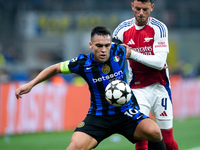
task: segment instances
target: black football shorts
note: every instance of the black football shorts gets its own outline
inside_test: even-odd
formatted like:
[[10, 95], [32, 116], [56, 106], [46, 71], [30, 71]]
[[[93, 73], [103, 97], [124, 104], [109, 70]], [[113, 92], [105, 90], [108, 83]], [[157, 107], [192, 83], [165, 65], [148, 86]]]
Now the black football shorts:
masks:
[[117, 133], [122, 135], [128, 139], [129, 141], [133, 143], [133, 144], [139, 141], [133, 138], [133, 134], [136, 128], [140, 121], [148, 117], [139, 111], [137, 111], [137, 114], [133, 113], [134, 110], [130, 110], [128, 111], [127, 111], [123, 114], [118, 115], [98, 116], [88, 114], [84, 120], [78, 125], [74, 132], [78, 131], [83, 132], [91, 136], [97, 140], [98, 142], [98, 144], [103, 140], [113, 134]]

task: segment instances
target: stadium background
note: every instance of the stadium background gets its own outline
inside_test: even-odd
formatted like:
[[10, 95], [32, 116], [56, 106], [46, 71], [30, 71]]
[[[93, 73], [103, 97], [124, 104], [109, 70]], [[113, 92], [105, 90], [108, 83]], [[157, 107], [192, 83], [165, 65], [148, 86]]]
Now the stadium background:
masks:
[[[58, 76], [34, 88], [32, 92], [23, 98], [25, 101], [16, 101], [14, 94], [15, 89], [21, 84], [30, 80], [40, 71], [46, 67], [55, 63], [69, 59], [76, 56], [81, 52], [85, 53], [90, 52], [88, 45], [90, 38], [90, 32], [93, 27], [97, 25], [102, 25], [106, 26], [112, 31], [122, 21], [134, 17], [130, 5], [131, 0], [75, 0], [71, 1], [67, 0], [0, 0], [0, 99], [0, 135], [28, 133], [44, 131], [66, 130], [73, 129], [84, 116], [89, 105], [87, 87], [79, 77], [74, 75]], [[155, 4], [155, 8], [151, 15], [152, 16], [164, 22], [168, 27], [169, 33], [170, 51], [168, 59], [168, 63], [170, 70], [170, 77], [172, 81], [172, 90], [174, 105], [174, 113], [175, 119], [180, 119], [200, 116], [199, 100], [200, 98], [200, 62], [199, 58], [200, 36], [200, 11], [196, 0], [178, 0], [174, 1], [154, 0]], [[78, 106], [76, 110], [71, 108]]]

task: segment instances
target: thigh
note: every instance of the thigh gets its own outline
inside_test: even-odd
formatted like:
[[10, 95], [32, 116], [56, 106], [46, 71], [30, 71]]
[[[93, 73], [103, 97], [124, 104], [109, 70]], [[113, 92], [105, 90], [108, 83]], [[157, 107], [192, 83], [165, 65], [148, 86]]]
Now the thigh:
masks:
[[138, 125], [134, 133], [134, 138], [142, 140], [153, 141], [160, 141], [162, 139], [161, 132], [157, 124], [152, 119], [148, 118], [143, 120], [138, 124]]
[[150, 112], [150, 109], [147, 105], [141, 104], [138, 106], [140, 107], [140, 111], [146, 115], [149, 116]]
[[74, 132], [71, 138], [71, 140], [69, 146], [68, 145], [67, 150], [78, 149], [88, 149], [88, 150], [93, 148], [96, 147], [96, 146], [98, 142], [91, 136], [87, 134], [82, 132], [77, 131], [75, 132]]
[[173, 116], [173, 110], [172, 101], [169, 95], [167, 90], [166, 90], [164, 86], [160, 85], [157, 85], [157, 88], [155, 90], [155, 102], [153, 106], [152, 104], [152, 110], [151, 112], [154, 117], [155, 115], [156, 121], [158, 125], [161, 129], [167, 129], [172, 128]]
[[139, 105], [140, 111], [146, 115], [149, 116], [150, 111], [151, 107], [149, 99], [152, 99], [150, 98], [149, 97], [150, 90], [149, 92], [147, 88], [142, 88], [140, 89], [132, 89], [133, 92], [136, 98]]
[[91, 136], [92, 137], [96, 140], [98, 144], [103, 140], [112, 134], [111, 130], [110, 121], [110, 120], [105, 117], [100, 116], [88, 115], [87, 116], [80, 124], [79, 124], [75, 130], [75, 132], [82, 132], [86, 134]]
[[130, 109], [128, 110], [124, 113], [124, 115], [119, 118], [118, 123], [115, 123], [116, 128], [116, 132], [122, 135], [128, 139], [128, 140], [134, 144], [135, 143], [140, 139], [135, 139], [134, 137], [134, 133], [138, 125], [142, 121], [147, 118], [149, 117], [145, 115], [141, 112], [137, 110], [133, 109]]

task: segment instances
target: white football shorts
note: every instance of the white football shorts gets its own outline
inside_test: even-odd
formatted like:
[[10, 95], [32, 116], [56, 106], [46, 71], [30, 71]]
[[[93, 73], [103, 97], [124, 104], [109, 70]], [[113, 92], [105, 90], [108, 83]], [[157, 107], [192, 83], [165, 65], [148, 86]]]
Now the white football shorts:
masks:
[[140, 107], [140, 111], [144, 113], [145, 115], [149, 116], [149, 115], [151, 111], [151, 115], [155, 117], [157, 123], [161, 130], [162, 129], [168, 129], [172, 128], [173, 124], [173, 111], [172, 100], [171, 100], [167, 90], [166, 90], [164, 86], [158, 83], [142, 88], [136, 89], [132, 89], [133, 93], [134, 93]]

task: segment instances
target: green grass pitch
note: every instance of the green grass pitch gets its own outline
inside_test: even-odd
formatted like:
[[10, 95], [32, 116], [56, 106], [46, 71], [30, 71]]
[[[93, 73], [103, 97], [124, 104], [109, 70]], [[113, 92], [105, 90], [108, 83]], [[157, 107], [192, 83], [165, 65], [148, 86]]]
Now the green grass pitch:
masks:
[[[0, 150], [65, 150], [70, 141], [71, 136], [73, 132], [71, 131], [64, 131], [62, 132], [48, 132], [40, 133], [26, 134], [22, 134], [6, 136], [0, 136]], [[181, 120], [175, 119], [174, 122], [174, 136], [179, 145], [179, 149], [182, 150], [188, 150], [193, 148], [200, 149], [200, 117], [195, 117], [197, 118], [189, 118]], [[101, 143], [99, 145], [95, 150], [126, 150], [131, 149], [129, 150], [134, 150], [134, 145], [130, 143], [130, 142], [121, 136], [119, 135], [113, 135], [105, 140]]]

